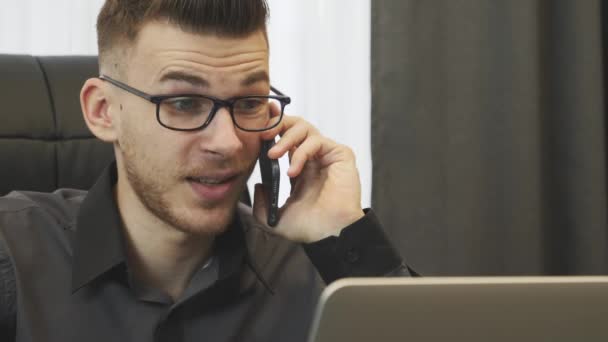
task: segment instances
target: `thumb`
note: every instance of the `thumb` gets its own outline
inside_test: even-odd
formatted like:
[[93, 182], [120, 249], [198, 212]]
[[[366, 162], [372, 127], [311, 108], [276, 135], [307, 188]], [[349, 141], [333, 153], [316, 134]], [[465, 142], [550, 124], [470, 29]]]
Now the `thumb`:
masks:
[[265, 190], [262, 184], [256, 183], [254, 189], [254, 193], [253, 210], [252, 208], [254, 218], [265, 226], [267, 221], [267, 207]]

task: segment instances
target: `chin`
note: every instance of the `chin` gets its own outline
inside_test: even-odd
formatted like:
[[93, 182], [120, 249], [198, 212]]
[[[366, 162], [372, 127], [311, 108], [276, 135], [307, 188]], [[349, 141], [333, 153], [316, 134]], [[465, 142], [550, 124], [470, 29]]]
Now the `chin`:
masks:
[[234, 219], [235, 208], [234, 206], [229, 208], [218, 208], [209, 210], [205, 210], [206, 212], [204, 216], [198, 222], [197, 226], [199, 232], [208, 234], [217, 235], [224, 233], [227, 230]]
[[181, 208], [174, 211], [173, 219], [165, 220], [178, 230], [188, 234], [203, 235], [219, 235], [225, 232], [233, 221], [237, 203], [235, 202], [230, 204], [219, 205], [211, 208], [198, 207], [190, 209]]

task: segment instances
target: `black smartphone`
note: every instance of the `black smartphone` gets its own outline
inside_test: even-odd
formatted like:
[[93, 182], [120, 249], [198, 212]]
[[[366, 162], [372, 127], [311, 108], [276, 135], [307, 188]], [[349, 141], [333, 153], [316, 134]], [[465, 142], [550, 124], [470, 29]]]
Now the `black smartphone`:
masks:
[[266, 140], [262, 142], [259, 158], [259, 162], [263, 185], [266, 195], [266, 202], [268, 207], [267, 218], [267, 224], [272, 227], [276, 226], [278, 219], [278, 206], [280, 177], [280, 169], [278, 159], [270, 159], [267, 154], [270, 149], [274, 146], [276, 140]]

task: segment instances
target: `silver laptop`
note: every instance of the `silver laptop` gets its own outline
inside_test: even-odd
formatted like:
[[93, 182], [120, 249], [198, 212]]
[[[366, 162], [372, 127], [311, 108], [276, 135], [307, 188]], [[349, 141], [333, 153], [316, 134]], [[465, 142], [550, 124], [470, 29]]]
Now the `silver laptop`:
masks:
[[395, 342], [399, 341], [426, 342], [462, 341], [473, 342], [537, 342], [541, 341], [562, 342], [608, 342], [608, 277], [471, 277], [464, 278], [353, 278], [336, 281], [326, 288], [322, 294], [315, 314], [309, 342]]

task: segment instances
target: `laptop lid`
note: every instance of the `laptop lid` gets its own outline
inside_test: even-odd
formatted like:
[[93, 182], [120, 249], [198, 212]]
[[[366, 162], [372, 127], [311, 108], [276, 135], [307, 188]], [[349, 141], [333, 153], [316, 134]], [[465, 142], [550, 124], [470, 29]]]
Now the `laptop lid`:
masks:
[[389, 342], [404, 341], [437, 342], [441, 341], [494, 342], [536, 342], [541, 341], [562, 342], [583, 341], [587, 342], [608, 341], [608, 277], [469, 277], [465, 278], [352, 278], [339, 280], [329, 285], [322, 294], [314, 317], [309, 342], [316, 342]]

